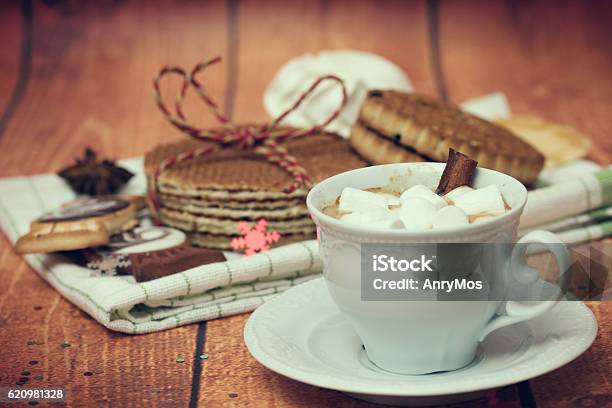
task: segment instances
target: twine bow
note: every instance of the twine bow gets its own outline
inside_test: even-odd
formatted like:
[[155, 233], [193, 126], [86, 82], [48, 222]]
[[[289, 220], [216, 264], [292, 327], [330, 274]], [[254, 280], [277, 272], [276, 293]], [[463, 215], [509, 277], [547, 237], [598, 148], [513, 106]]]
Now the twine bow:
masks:
[[[153, 214], [156, 220], [159, 206], [157, 196], [159, 175], [177, 164], [203, 157], [230, 146], [237, 146], [243, 149], [252, 149], [255, 153], [264, 157], [271, 163], [281, 167], [293, 177], [293, 181], [283, 190], [287, 193], [291, 193], [301, 186], [309, 187], [312, 181], [307, 172], [281, 144], [291, 139], [315, 134], [320, 131], [337, 117], [347, 102], [346, 88], [342, 79], [334, 75], [321, 76], [286, 110], [268, 124], [260, 125], [237, 126], [221, 113], [217, 104], [212, 100], [196, 77], [199, 72], [221, 61], [220, 56], [198, 64], [189, 72], [180, 67], [163, 67], [153, 81], [155, 100], [162, 113], [172, 125], [193, 139], [216, 142], [216, 144], [203, 147], [167, 158], [158, 165], [151, 180], [152, 184], [148, 196]], [[341, 86], [342, 96], [340, 105], [324, 122], [308, 129], [280, 128], [280, 123], [291, 113], [296, 110], [309, 95], [323, 82], [328, 80], [335, 81]], [[208, 109], [221, 125], [217, 128], [207, 129], [196, 127], [188, 123], [182, 107], [187, 92], [190, 87], [194, 88]], [[161, 97], [160, 84], [163, 77], [169, 74], [175, 74], [181, 77], [183, 81], [174, 105], [174, 115], [168, 108]]]

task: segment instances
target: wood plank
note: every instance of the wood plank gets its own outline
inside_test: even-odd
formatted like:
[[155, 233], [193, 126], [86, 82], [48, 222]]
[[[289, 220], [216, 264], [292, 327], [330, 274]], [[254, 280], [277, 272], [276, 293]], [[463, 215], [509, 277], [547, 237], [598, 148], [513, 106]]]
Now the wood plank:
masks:
[[[190, 397], [190, 386], [193, 352], [195, 348], [195, 326], [188, 326], [149, 335], [134, 336], [112, 333], [74, 306], [66, 301], [38, 277], [15, 253], [5, 250], [9, 245], [3, 236], [0, 240], [1, 250], [0, 278], [8, 285], [2, 285], [0, 291], [0, 355], [0, 386], [15, 386], [24, 371], [29, 371], [29, 380], [23, 387], [65, 387], [69, 406], [87, 406], [139, 400], [154, 405], [187, 405]], [[174, 361], [178, 357], [184, 357], [187, 361], [181, 364]], [[30, 345], [31, 341], [44, 342], [44, 344]], [[63, 348], [63, 342], [69, 342], [71, 347]], [[35, 379], [39, 375], [43, 376], [42, 380]]]
[[[0, 150], [12, 153], [3, 157], [0, 176], [22, 175], [55, 170], [67, 164], [88, 144], [110, 157], [124, 157], [142, 154], [157, 143], [182, 137], [159, 114], [151, 96], [151, 78], [163, 64], [174, 63], [189, 67], [204, 56], [203, 49], [220, 53], [226, 49], [226, 9], [224, 3], [182, 2], [180, 9], [172, 2], [138, 3], [97, 3], [61, 2], [50, 8], [42, 3], [35, 3], [32, 71], [26, 92], [0, 141]], [[28, 386], [66, 386], [70, 406], [87, 406], [141, 401], [152, 406], [185, 406], [189, 404], [197, 325], [142, 336], [127, 336], [110, 332], [62, 298], [41, 279], [14, 253], [3, 236], [0, 240], [0, 278], [5, 284], [0, 286], [0, 386], [14, 386], [23, 370], [30, 371]], [[212, 79], [207, 89], [220, 94], [225, 87], [226, 71], [221, 68], [206, 74]], [[0, 17], [0, 26], [4, 30], [13, 15], [2, 13]], [[27, 345], [28, 340], [43, 340], [44, 345]], [[3, 84], [10, 79], [3, 69], [0, 78]], [[200, 105], [189, 108], [190, 113], [201, 112]], [[63, 341], [71, 342], [71, 347], [65, 349], [60, 346]], [[176, 357], [185, 357], [186, 363], [176, 363]], [[43, 380], [33, 379], [38, 374], [43, 375]]]
[[[242, 339], [243, 327], [249, 317], [248, 313], [228, 318], [210, 321], [207, 324], [208, 335], [205, 349], [209, 357], [203, 364], [203, 380], [199, 403], [208, 406], [220, 407], [231, 406], [249, 407], [253, 406], [280, 407], [340, 407], [344, 408], [357, 407], [380, 407], [381, 405], [369, 403], [351, 398], [342, 393], [308, 385], [277, 374], [261, 365], [250, 356]], [[515, 387], [507, 387], [498, 391], [498, 397], [506, 403], [505, 407], [520, 407]], [[452, 407], [477, 408], [486, 405], [487, 398], [482, 398]]]
[[[105, 154], [120, 157], [141, 154], [158, 142], [181, 138], [159, 115], [150, 96], [150, 78], [164, 62], [188, 66], [202, 57], [227, 53], [225, 4], [181, 3], [181, 7], [168, 3], [81, 5], [69, 2], [55, 9], [36, 2], [33, 69], [25, 97], [0, 141], [0, 149], [11, 152], [0, 169], [0, 176], [55, 170], [69, 162], [88, 143]], [[0, 345], [3, 357], [0, 361], [0, 385], [13, 385], [23, 369], [45, 376], [42, 382], [31, 379], [28, 385], [59, 385], [68, 383], [71, 406], [143, 400], [154, 405], [186, 405], [189, 400], [192, 355], [195, 348], [195, 325], [166, 332], [135, 337], [112, 334], [59, 297], [14, 254], [4, 238], [0, 238], [0, 279], [10, 284], [0, 287]], [[291, 57], [323, 48], [359, 48], [375, 52], [394, 60], [408, 72], [417, 90], [434, 95], [424, 2], [371, 4], [334, 2], [302, 2], [298, 4], [241, 2], [235, 23], [240, 44], [235, 118], [242, 121], [267, 120], [260, 97], [278, 67]], [[577, 78], [578, 66], [574, 62], [567, 78], [580, 81], [564, 88], [567, 82], [547, 77], [564, 64], [561, 45], [555, 44], [552, 62], [534, 52], [551, 52], [541, 42], [551, 41], [555, 30], [549, 30], [525, 52], [523, 43], [511, 47], [510, 65], [496, 62], [496, 38], [515, 40], [505, 33], [507, 26], [489, 27], [486, 16], [496, 15], [500, 6], [478, 5], [477, 19], [455, 11], [457, 20], [485, 30], [483, 39], [456, 32], [447, 40], [448, 23], [441, 24], [444, 73], [450, 68], [449, 94], [455, 102], [500, 88], [497, 81], [505, 76], [511, 103], [517, 112], [536, 112], [555, 120], [574, 112], [589, 117], [589, 99], [608, 103], [609, 85], [599, 83], [609, 62], [598, 12], [578, 10], [579, 17], [596, 21], [594, 31], [576, 32], [578, 40], [568, 38], [571, 52], [577, 52], [595, 67], [596, 89], [587, 91], [591, 79]], [[337, 393], [301, 384], [277, 375], [259, 365], [248, 354], [241, 337], [246, 315], [209, 322], [206, 349], [211, 358], [204, 362], [199, 401], [207, 406], [243, 405], [298, 406], [337, 405], [344, 406], [368, 406]], [[609, 145], [603, 130], [609, 119], [598, 109], [593, 120], [581, 126], [582, 117], [572, 116], [580, 129], [597, 131], [593, 157], [609, 161]], [[449, 60], [444, 46], [450, 41], [466, 41], [461, 46], [478, 59], [482, 54], [469, 48], [481, 41], [494, 73], [472, 61], [463, 62], [460, 54]], [[539, 401], [562, 401], [547, 394], [560, 375], [573, 380], [571, 365], [534, 381], [534, 391]], [[226, 66], [212, 69], [206, 76], [206, 87], [223, 103], [227, 77]], [[514, 63], [529, 69], [524, 56], [535, 59], [535, 73], [525, 74], [536, 88], [542, 80], [546, 86], [527, 98], [522, 96], [528, 89], [519, 74], [513, 75]], [[596, 368], [606, 364], [607, 331], [602, 330], [597, 345], [585, 356]], [[526, 45], [537, 28], [530, 10], [518, 13]], [[215, 123], [193, 103], [188, 110], [205, 124]], [[568, 109], [553, 96], [562, 94], [577, 109]], [[598, 45], [595, 52], [583, 52], [590, 38]], [[4, 23], [8, 14], [0, 12], [0, 31], [12, 27]], [[592, 305], [601, 319], [610, 313], [599, 305]], [[82, 373], [100, 368], [105, 372], [87, 377]], [[587, 377], [579, 389], [603, 377]], [[45, 344], [28, 346], [26, 341], [43, 339]], [[73, 345], [66, 350], [58, 346], [66, 339]], [[187, 363], [175, 363], [178, 356], [186, 357]], [[569, 393], [576, 384], [572, 382], [565, 385]], [[515, 389], [510, 388], [511, 400], [516, 401]], [[0, 70], [3, 86], [8, 74]], [[442, 15], [446, 14], [447, 3], [443, 3]], [[572, 17], [571, 7], [564, 17]], [[469, 82], [459, 82], [467, 74]], [[580, 110], [578, 102], [588, 105]]]
[[[0, 175], [15, 175], [53, 170], [69, 163], [89, 144], [105, 155], [124, 157], [141, 155], [161, 141], [176, 140], [182, 137], [159, 113], [151, 95], [151, 80], [164, 63], [190, 67], [202, 58], [226, 52], [226, 12], [224, 3], [182, 2], [180, 9], [172, 2], [164, 1], [138, 5], [115, 3], [96, 4], [73, 2], [62, 5], [71, 9], [53, 9], [36, 4], [32, 70], [26, 94], [0, 141], [0, 149], [14, 153], [4, 159]], [[207, 86], [211, 93], [222, 96], [225, 88], [225, 70], [221, 67], [207, 71]], [[187, 112], [197, 116], [195, 121], [204, 124], [215, 123], [193, 97]], [[169, 96], [173, 99], [177, 83], [170, 81], [174, 88]], [[36, 149], [24, 149], [23, 146], [36, 146]]]
[[[511, 108], [516, 114], [531, 114], [571, 125], [589, 135], [594, 143], [589, 157], [603, 164], [612, 163], [612, 142], [608, 130], [612, 124], [607, 108], [612, 101], [612, 86], [609, 81], [612, 54], [609, 42], [609, 26], [612, 10], [602, 2], [556, 2], [554, 7], [545, 2], [468, 2], [442, 2], [439, 13], [441, 62], [443, 75], [450, 100], [457, 102], [494, 91], [502, 91], [507, 94]], [[594, 406], [603, 406], [611, 401], [610, 360], [605, 357], [610, 347], [610, 309], [606, 303], [590, 302], [589, 305], [598, 318], [600, 331], [594, 345], [582, 356], [560, 369], [530, 381], [532, 391], [538, 406], [571, 406], [590, 403]]]
[[374, 5], [367, 1], [351, 1], [350, 6], [341, 1], [302, 1], [289, 3], [278, 0], [264, 2], [250, 1], [241, 2], [237, 12], [238, 41], [239, 45], [238, 86], [236, 96], [235, 120], [260, 122], [270, 120], [264, 109], [262, 99], [265, 88], [279, 68], [288, 60], [306, 53], [312, 53], [326, 49], [354, 49], [373, 52], [391, 60], [407, 72], [417, 90], [433, 95], [435, 91], [430, 62], [425, 1], [413, 2], [390, 1]]
[[293, 407], [334, 406], [343, 407], [366, 406], [370, 404], [361, 404], [339, 393], [306, 385], [276, 374], [257, 363], [249, 354], [242, 337], [243, 327], [249, 315], [242, 315], [208, 322], [207, 327], [208, 332], [205, 351], [210, 357], [204, 364], [202, 386], [200, 393], [200, 403], [212, 406], [246, 406]]
[[600, 302], [586, 302], [597, 318], [599, 325], [597, 338], [589, 350], [572, 362], [561, 368], [531, 381], [533, 393], [539, 406], [570, 407], [583, 406], [604, 407], [612, 405], [612, 357], [610, 353], [612, 345], [612, 306], [608, 300]]
[[[265, 120], [266, 116], [261, 103], [261, 94], [276, 70], [286, 59], [301, 54], [303, 50], [312, 51], [328, 46], [330, 35], [324, 32], [334, 25], [335, 21], [329, 14], [325, 15], [326, 26], [325, 30], [318, 26], [322, 18], [316, 19], [311, 15], [315, 13], [308, 7], [300, 7], [299, 18], [292, 16], [291, 11], [275, 5], [273, 15], [282, 17], [272, 19], [268, 13], [248, 3], [239, 9], [240, 64], [239, 69], [240, 78], [237, 97], [237, 118], [249, 120]], [[240, 340], [229, 340], [240, 337], [246, 316], [209, 322], [206, 350], [212, 356], [204, 368], [204, 377], [201, 401], [213, 402], [217, 405], [239, 405], [255, 401], [274, 406], [306, 406], [331, 404], [345, 404], [350, 407], [357, 402], [347, 399], [335, 399], [334, 393], [324, 390], [320, 390], [282, 378], [253, 363]], [[487, 69], [483, 67], [478, 71], [468, 73], [469, 81], [460, 84], [458, 78], [450, 78], [449, 89], [451, 98], [458, 101], [500, 89], [496, 87], [486, 87], [481, 78]], [[429, 64], [421, 59], [416, 64], [413, 59], [400, 64], [409, 72], [418, 90], [433, 94], [434, 87]], [[468, 22], [475, 32], [495, 9], [491, 10], [484, 4], [479, 4], [485, 11]], [[280, 42], [269, 43], [265, 40], [271, 36], [267, 29], [276, 33], [292, 32], [291, 45]], [[491, 47], [491, 58], [495, 57], [495, 40], [487, 39], [489, 34], [496, 34], [496, 28], [486, 24], [480, 39]], [[517, 113], [524, 113], [529, 111], [521, 105], [518, 97], [510, 93], [510, 102]], [[440, 21], [440, 29], [444, 39], [442, 44], [446, 45], [446, 36], [454, 37], [455, 32], [449, 33], [446, 20]], [[507, 404], [520, 406], [516, 388], [511, 387]], [[463, 48], [474, 54], [471, 63], [477, 65], [481, 54], [464, 44]], [[510, 65], [500, 65], [497, 77], [510, 74]], [[301, 36], [303, 21], [307, 22], [312, 36]], [[411, 70], [416, 66], [423, 67], [424, 76], [415, 76]], [[446, 65], [452, 65], [444, 52], [442, 59], [445, 65], [443, 72], [447, 74]], [[463, 4], [462, 13], [469, 14], [474, 8]], [[369, 24], [380, 28], [376, 18], [369, 17]], [[455, 67], [449, 74], [458, 75], [465, 70]], [[470, 92], [460, 93], [456, 90], [462, 86], [469, 87]], [[359, 34], [345, 32], [345, 37], [360, 38]], [[255, 43], [266, 43], [266, 54]], [[351, 21], [355, 19], [350, 11], [344, 10]], [[377, 34], [365, 29], [370, 39]], [[399, 54], [393, 51], [389, 56], [395, 60]], [[405, 25], [414, 27], [413, 21], [404, 21]], [[428, 77], [425, 86], [418, 78]], [[381, 52], [378, 44], [371, 51]], [[411, 36], [405, 35], [398, 38], [410, 40]], [[390, 24], [396, 19], [390, 18], [385, 24]], [[325, 11], [333, 10], [335, 6], [331, 5]], [[356, 46], [349, 39], [348, 46]], [[249, 79], [241, 79], [250, 72]], [[352, 27], [363, 27], [355, 22]], [[594, 151], [598, 151], [602, 148], [597, 145]], [[271, 63], [278, 58], [278, 64]], [[414, 49], [411, 45], [405, 49]], [[450, 50], [460, 57], [458, 52]], [[256, 76], [252, 67], [256, 67]]]
[[609, 80], [612, 52], [609, 41], [612, 10], [606, 1], [577, 2], [567, 1], [551, 3], [546, 1], [526, 2], [492, 2], [482, 1], [440, 2], [440, 35], [441, 61], [450, 99], [455, 102], [495, 91], [504, 91], [514, 113], [536, 115], [573, 126], [591, 137], [594, 144], [589, 156], [602, 163], [612, 163], [612, 139], [609, 134], [612, 120], [609, 114], [609, 105], [612, 100], [612, 84]]
[[[322, 2], [304, 1], [290, 4], [279, 1], [264, 2], [246, 1], [241, 3], [236, 11], [238, 47], [238, 77], [234, 114], [235, 121], [259, 122], [269, 120], [262, 103], [263, 92], [279, 67], [289, 59], [307, 52], [315, 52], [322, 49], [358, 49], [374, 52], [389, 58], [407, 71], [415, 87], [425, 93], [434, 94], [435, 87], [429, 64], [425, 2], [385, 2], [376, 4], [360, 1], [351, 2], [350, 8], [342, 1]], [[242, 330], [248, 314], [208, 322], [205, 350], [211, 357], [204, 363], [199, 398], [200, 403], [213, 406], [259, 406], [282, 407], [336, 406], [347, 407], [371, 405], [347, 397], [340, 393], [306, 385], [276, 374], [258, 364], [249, 354], [242, 338]], [[286, 36], [287, 40], [281, 41], [280, 36]]]
[[18, 82], [23, 40], [24, 40], [23, 29], [24, 26], [22, 13], [18, 2], [2, 2], [0, 5], [0, 13], [3, 23], [0, 27], [0, 36], [3, 40], [0, 49], [0, 75], [2, 86], [0, 86], [0, 136], [3, 125], [7, 119], [5, 115], [10, 115], [10, 110], [9, 105], [15, 93]]

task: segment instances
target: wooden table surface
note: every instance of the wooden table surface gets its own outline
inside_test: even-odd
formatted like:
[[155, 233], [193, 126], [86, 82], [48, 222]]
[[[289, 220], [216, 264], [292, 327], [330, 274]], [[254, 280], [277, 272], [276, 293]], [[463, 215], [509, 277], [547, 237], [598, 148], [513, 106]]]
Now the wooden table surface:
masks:
[[[101, 1], [93, 3], [50, 0], [42, 2], [3, 2], [0, 8], [0, 164], [0, 177], [55, 171], [71, 162], [88, 144], [110, 158], [142, 155], [158, 143], [182, 138], [159, 114], [151, 96], [151, 78], [164, 63], [188, 66], [205, 57], [223, 55], [224, 64], [207, 72], [206, 85], [236, 121], [264, 121], [268, 118], [262, 105], [262, 93], [278, 68], [289, 58], [323, 49], [358, 48], [388, 57], [404, 69], [418, 91], [455, 102], [495, 91], [505, 91], [514, 113], [535, 115], [572, 125], [593, 138], [589, 158], [608, 165], [612, 158], [612, 5], [604, 1], [396, 1], [226, 1]], [[371, 406], [333, 391], [320, 389], [289, 380], [262, 367], [249, 355], [241, 337], [247, 314], [146, 335], [132, 336], [110, 332], [68, 302], [41, 280], [0, 236], [0, 386], [13, 386], [24, 370], [31, 371], [29, 386], [65, 386], [73, 406], [197, 406], [246, 406], [305, 407], [331, 405], [344, 407]], [[582, 356], [559, 370], [501, 390], [501, 407], [528, 407], [603, 406], [612, 402], [612, 327], [610, 303], [589, 303], [599, 322], [599, 333], [593, 346]], [[196, 106], [191, 109], [205, 126], [215, 123]], [[477, 407], [486, 404], [484, 399], [460, 406]], [[203, 351], [211, 357], [205, 361], [197, 358]], [[27, 345], [33, 339], [43, 340], [45, 344]], [[176, 363], [176, 357], [185, 357], [186, 363]], [[60, 347], [67, 340], [72, 347]]]

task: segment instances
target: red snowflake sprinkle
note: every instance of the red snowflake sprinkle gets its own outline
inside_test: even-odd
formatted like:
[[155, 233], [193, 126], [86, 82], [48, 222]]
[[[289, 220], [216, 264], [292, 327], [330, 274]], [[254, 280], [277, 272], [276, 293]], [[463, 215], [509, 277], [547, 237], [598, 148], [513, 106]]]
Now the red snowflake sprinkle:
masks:
[[269, 244], [279, 241], [281, 235], [277, 232], [267, 232], [268, 222], [264, 219], [260, 219], [256, 224], [254, 228], [251, 228], [247, 222], [242, 221], [238, 223], [238, 229], [242, 236], [242, 237], [232, 239], [231, 245], [234, 250], [244, 250], [244, 254], [249, 256], [259, 252], [268, 251], [270, 248]]

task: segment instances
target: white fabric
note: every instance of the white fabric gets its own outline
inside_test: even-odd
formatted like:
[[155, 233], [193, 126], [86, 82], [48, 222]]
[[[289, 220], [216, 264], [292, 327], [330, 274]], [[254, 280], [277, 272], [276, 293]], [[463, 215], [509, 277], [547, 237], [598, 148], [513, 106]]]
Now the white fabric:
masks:
[[471, 99], [460, 104], [461, 109], [467, 112], [486, 120], [491, 120], [505, 118], [510, 118], [511, 113], [507, 99], [505, 94], [501, 92], [496, 92]]
[[[305, 54], [290, 60], [282, 66], [266, 89], [263, 98], [264, 105], [270, 117], [276, 117], [292, 105], [305, 90], [320, 76], [331, 74], [337, 75], [344, 80], [347, 91], [348, 103], [337, 119], [325, 129], [349, 137], [351, 127], [358, 117], [359, 110], [368, 90], [373, 89], [393, 89], [401, 91], [412, 91], [410, 80], [398, 66], [384, 58], [375, 54], [351, 50], [339, 51], [322, 51], [316, 54]], [[321, 123], [340, 105], [340, 87], [335, 83], [330, 82], [321, 86], [307, 98], [299, 109], [288, 116], [283, 123], [297, 127], [307, 128]]]
[[[64, 257], [56, 255], [29, 255], [24, 258], [40, 276], [65, 297], [109, 329], [127, 333], [142, 333], [158, 331], [198, 321], [241, 313], [252, 310], [276, 294], [292, 286], [319, 276], [321, 268], [316, 240], [283, 246], [264, 253], [248, 257], [227, 253], [228, 261], [206, 265], [144, 283], [136, 283], [132, 276], [93, 276], [90, 270], [76, 265]], [[74, 194], [60, 178], [52, 174], [0, 179], [0, 226], [13, 245], [19, 236], [28, 232], [30, 221], [74, 198]], [[145, 179], [142, 168], [142, 159], [129, 159], [120, 163], [136, 174], [122, 193], [142, 194], [145, 190]]]

